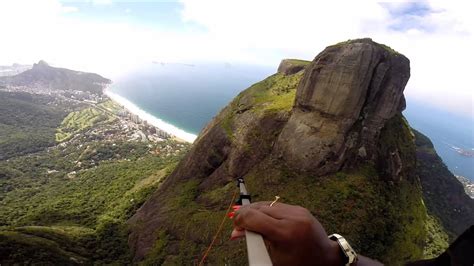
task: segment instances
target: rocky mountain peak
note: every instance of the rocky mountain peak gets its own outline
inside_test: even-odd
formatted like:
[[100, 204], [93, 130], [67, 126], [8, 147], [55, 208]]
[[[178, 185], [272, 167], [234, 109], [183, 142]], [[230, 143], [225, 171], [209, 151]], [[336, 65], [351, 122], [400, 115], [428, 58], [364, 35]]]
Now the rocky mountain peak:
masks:
[[14, 76], [0, 78], [0, 83], [12, 86], [29, 86], [38, 89], [69, 90], [86, 91], [97, 94], [102, 94], [102, 91], [105, 85], [110, 83], [111, 81], [97, 74], [77, 71], [68, 69], [55, 67], [51, 66], [43, 60], [38, 61], [40, 62], [34, 64], [32, 68], [25, 71]]
[[328, 47], [316, 57], [306, 69], [305, 73], [297, 89], [295, 102], [291, 116], [279, 137], [277, 144], [277, 149], [281, 156], [291, 166], [321, 174], [326, 174], [340, 169], [343, 164], [355, 154], [354, 150], [358, 151], [359, 156], [372, 158], [376, 152], [374, 141], [379, 134], [386, 121], [404, 109], [405, 103], [403, 92], [410, 75], [409, 59], [369, 39], [361, 39], [338, 44]]
[[305, 67], [309, 65], [312, 62], [308, 61], [295, 59], [283, 59], [280, 64], [278, 68], [277, 72], [286, 75], [291, 75], [299, 72], [305, 69]]
[[37, 67], [35, 68], [42, 67], [49, 67], [49, 65], [46, 61], [42, 60], [38, 61], [40, 62], [34, 64], [33, 67], [33, 68]]
[[[161, 243], [158, 234], [165, 231], [175, 243], [187, 242], [191, 246], [190, 238], [200, 243], [202, 236], [199, 232], [189, 232], [188, 227], [202, 228], [209, 223], [209, 215], [201, 216], [197, 210], [203, 209], [214, 214], [218, 213], [235, 188], [234, 179], [240, 177], [245, 179], [251, 191], [260, 195], [254, 200], [267, 200], [278, 194], [290, 203], [303, 205], [316, 213], [326, 226], [338, 231], [342, 228], [358, 228], [360, 222], [378, 215], [378, 210], [386, 209], [387, 201], [393, 201], [376, 231], [383, 234], [397, 222], [418, 228], [422, 223], [422, 215], [409, 223], [403, 214], [409, 210], [422, 208], [414, 170], [416, 162], [415, 144], [409, 127], [400, 112], [404, 107], [403, 91], [410, 75], [409, 60], [404, 56], [369, 39], [359, 39], [345, 42], [327, 47], [312, 62], [290, 59], [283, 60], [276, 73], [244, 90], [203, 129], [190, 151], [155, 193], [149, 198], [129, 221], [131, 228], [129, 242], [136, 260], [142, 260], [151, 254], [155, 243]], [[334, 211], [356, 203], [364, 209], [364, 214], [356, 219], [334, 218]], [[419, 237], [408, 236], [409, 229], [401, 228], [387, 234], [387, 239], [397, 234], [405, 240], [401, 245], [412, 245], [411, 241], [420, 241]], [[365, 232], [349, 230], [355, 240], [361, 242], [360, 251], [373, 244], [373, 239], [367, 241]], [[386, 255], [397, 248], [387, 246], [384, 239], [379, 239], [382, 249], [373, 252], [374, 257]], [[225, 244], [220, 250], [223, 255], [229, 250], [235, 250], [232, 244]], [[346, 192], [360, 195], [357, 199], [348, 196], [341, 200], [339, 196]], [[176, 217], [193, 221], [176, 223]], [[402, 201], [397, 200], [407, 195], [412, 198]], [[181, 202], [179, 206], [193, 206], [176, 209], [177, 202]], [[389, 240], [392, 246], [400, 244]], [[171, 247], [167, 252], [175, 255]]]

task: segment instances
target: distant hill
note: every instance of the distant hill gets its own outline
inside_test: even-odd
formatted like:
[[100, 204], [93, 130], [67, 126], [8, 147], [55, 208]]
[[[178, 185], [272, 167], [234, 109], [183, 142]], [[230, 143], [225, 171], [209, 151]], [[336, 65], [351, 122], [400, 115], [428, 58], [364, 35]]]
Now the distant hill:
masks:
[[77, 71], [61, 68], [52, 67], [44, 61], [41, 60], [30, 69], [14, 76], [0, 77], [0, 85], [19, 86], [25, 86], [41, 88], [47, 88], [55, 90], [75, 90], [89, 92], [97, 94], [102, 94], [102, 90], [105, 85], [111, 82], [111, 81], [97, 74]]
[[9, 66], [0, 66], [0, 77], [5, 76], [11, 76], [16, 75], [27, 70], [32, 68], [32, 66], [30, 65], [22, 65], [16, 63]]

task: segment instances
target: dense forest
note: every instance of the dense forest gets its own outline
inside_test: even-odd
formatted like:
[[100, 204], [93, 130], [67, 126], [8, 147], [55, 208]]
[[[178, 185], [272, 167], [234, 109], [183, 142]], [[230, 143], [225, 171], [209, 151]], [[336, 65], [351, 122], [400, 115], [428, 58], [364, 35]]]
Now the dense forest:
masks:
[[15, 155], [25, 154], [38, 151], [55, 144], [55, 137], [56, 129], [67, 114], [64, 108], [45, 104], [51, 101], [51, 97], [40, 95], [33, 95], [26, 93], [16, 93], [0, 91], [0, 160], [9, 158]]
[[[128, 231], [125, 222], [147, 198], [173, 169], [187, 149], [187, 144], [171, 140], [153, 143], [119, 140], [112, 141], [90, 136], [96, 125], [116, 122], [110, 112], [114, 110], [110, 102], [104, 102], [95, 108], [50, 104], [55, 100], [48, 96], [35, 95], [0, 91], [0, 242], [0, 263], [9, 265], [20, 262], [24, 264], [39, 263], [68, 264], [79, 264], [96, 262], [101, 264], [130, 262], [131, 256], [127, 243]], [[57, 136], [65, 133], [82, 135], [79, 140], [71, 141]]]
[[[45, 261], [52, 263], [65, 263], [72, 264], [93, 261], [101, 263], [124, 262], [130, 261], [130, 255], [127, 243], [128, 234], [125, 222], [157, 187], [166, 175], [173, 170], [182, 153], [170, 156], [159, 156], [151, 154], [151, 150], [158, 150], [167, 146], [182, 145], [172, 141], [166, 141], [151, 147], [143, 143], [118, 143], [114, 146], [110, 143], [94, 143], [92, 148], [84, 146], [81, 148], [73, 147], [23, 156], [0, 162], [0, 199], [2, 206], [0, 210], [0, 249], [2, 253], [1, 261], [6, 263], [22, 261], [26, 263]], [[76, 172], [78, 160], [92, 167]], [[92, 166], [92, 162], [99, 162], [96, 166]]]

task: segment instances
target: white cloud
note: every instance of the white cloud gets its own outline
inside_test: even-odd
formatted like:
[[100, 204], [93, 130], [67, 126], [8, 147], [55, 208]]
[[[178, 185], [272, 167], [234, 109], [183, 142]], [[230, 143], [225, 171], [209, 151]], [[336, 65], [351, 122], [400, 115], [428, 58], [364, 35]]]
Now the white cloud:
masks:
[[[391, 30], [391, 26], [406, 22], [392, 17], [386, 8], [375, 1], [363, 0], [359, 1], [247, 0], [232, 1], [220, 0], [183, 0], [182, 21], [200, 24], [204, 30], [161, 31], [126, 23], [109, 23], [73, 18], [66, 12], [80, 12], [77, 8], [54, 0], [30, 1], [22, 0], [0, 1], [0, 31], [4, 37], [0, 43], [0, 64], [9, 64], [14, 62], [29, 63], [43, 59], [57, 65], [102, 73], [111, 77], [134, 65], [154, 60], [163, 61], [190, 61], [203, 60], [236, 61], [269, 65], [276, 68], [281, 59], [290, 57], [311, 59], [328, 45], [349, 39], [364, 37], [371, 37], [376, 41], [389, 45], [411, 59], [412, 75], [406, 91], [408, 97], [434, 103], [445, 108], [473, 116], [473, 91], [470, 79], [470, 63], [474, 62], [473, 19], [469, 1], [446, 0], [430, 0], [429, 5], [436, 11], [427, 16], [415, 19], [418, 25], [429, 27], [431, 31], [425, 31], [417, 27], [409, 27], [403, 32]], [[113, 4], [108, 1], [93, 1], [97, 4]], [[406, 1], [398, 1], [399, 6], [405, 5]]]
[[62, 6], [61, 9], [62, 12], [65, 13], [72, 13], [77, 12], [80, 10], [76, 7], [72, 6]]
[[[3, 37], [0, 43], [0, 64], [23, 63], [31, 63], [43, 59], [54, 65], [90, 71], [94, 71], [111, 77], [145, 61], [149, 62], [157, 58], [171, 61], [191, 54], [185, 51], [193, 35], [184, 35], [171, 32], [156, 31], [124, 23], [111, 23], [82, 20], [65, 16], [65, 6], [54, 0], [34, 1], [17, 0], [13, 1], [0, 1], [0, 31]], [[73, 11], [69, 7], [66, 11]]]
[[95, 5], [109, 5], [113, 4], [113, 1], [111, 0], [92, 0], [91, 2]]
[[[419, 26], [430, 28], [426, 31], [418, 28], [408, 28], [403, 32], [392, 30], [390, 26], [396, 23], [406, 23], [390, 16], [389, 11], [375, 1], [257, 1], [248, 0], [234, 1], [205, 1], [183, 0], [184, 5], [183, 18], [187, 21], [191, 21], [204, 25], [222, 46], [242, 52], [246, 59], [260, 62], [265, 61], [276, 65], [281, 57], [297, 57], [311, 59], [327, 45], [347, 39], [363, 37], [371, 37], [376, 41], [384, 43], [405, 54], [411, 61], [412, 75], [406, 91], [408, 97], [429, 103], [473, 117], [473, 88], [470, 81], [471, 63], [474, 59], [473, 20], [469, 3], [461, 1], [434, 1], [426, 2], [435, 11], [426, 16], [415, 18]], [[400, 8], [408, 3], [405, 1], [397, 1]]]

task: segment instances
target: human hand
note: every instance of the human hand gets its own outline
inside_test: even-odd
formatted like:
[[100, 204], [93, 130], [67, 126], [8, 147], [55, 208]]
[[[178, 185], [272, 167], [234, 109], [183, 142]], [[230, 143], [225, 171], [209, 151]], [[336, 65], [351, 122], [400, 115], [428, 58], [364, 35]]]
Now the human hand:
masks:
[[258, 202], [249, 205], [243, 206], [236, 211], [234, 217], [234, 229], [231, 235], [231, 239], [235, 239], [244, 236], [244, 230], [254, 231], [262, 235], [267, 245], [270, 256], [274, 265], [342, 265], [344, 264], [342, 252], [337, 242], [330, 240], [321, 224], [317, 221], [309, 211], [303, 207], [290, 205], [281, 203], [277, 203], [270, 207], [270, 202]]

